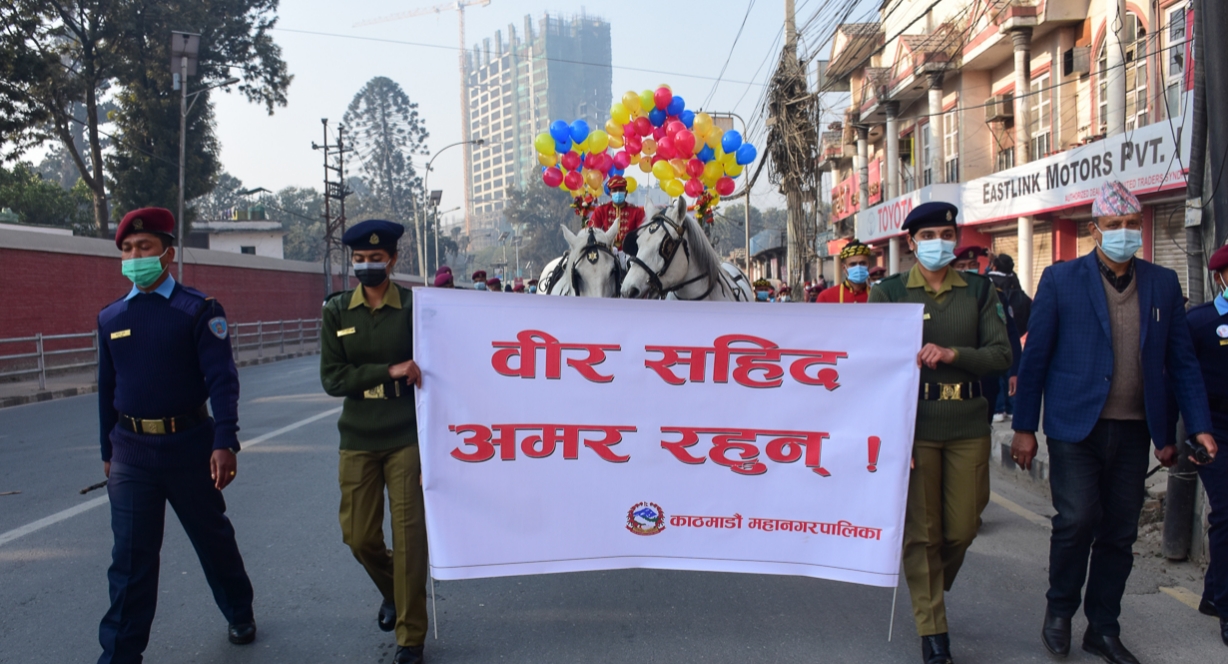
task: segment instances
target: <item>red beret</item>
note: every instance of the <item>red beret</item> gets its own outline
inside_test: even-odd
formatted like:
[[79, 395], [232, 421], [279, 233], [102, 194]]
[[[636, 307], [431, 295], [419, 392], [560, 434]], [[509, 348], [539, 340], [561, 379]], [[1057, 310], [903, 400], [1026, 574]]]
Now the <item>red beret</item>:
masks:
[[987, 255], [987, 251], [984, 247], [976, 245], [964, 245], [955, 249], [954, 253], [957, 260], [967, 260], [981, 257]]
[[1209, 261], [1209, 270], [1217, 272], [1228, 268], [1228, 245], [1225, 245], [1216, 250]]
[[175, 219], [172, 212], [164, 208], [149, 207], [134, 210], [125, 215], [117, 228], [115, 240], [117, 247], [122, 248], [122, 241], [131, 234], [145, 232], [162, 234], [174, 237], [175, 233]]

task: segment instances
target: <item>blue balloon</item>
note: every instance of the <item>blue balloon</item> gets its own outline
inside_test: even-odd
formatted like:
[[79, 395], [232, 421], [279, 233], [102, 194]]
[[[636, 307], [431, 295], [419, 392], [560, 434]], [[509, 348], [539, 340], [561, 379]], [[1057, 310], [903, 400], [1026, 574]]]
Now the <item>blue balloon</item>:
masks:
[[667, 113], [663, 110], [654, 108], [648, 115], [651, 124], [655, 127], [661, 127], [667, 119]]
[[565, 141], [561, 141], [556, 143], [556, 152], [560, 154], [565, 154], [571, 150], [571, 141], [569, 137]]
[[742, 144], [743, 140], [741, 134], [735, 130], [731, 130], [724, 133], [722, 140], [722, 145], [723, 151], [727, 154], [736, 153]]
[[740, 165], [745, 165], [754, 161], [757, 156], [757, 151], [755, 147], [748, 143], [743, 143], [736, 151], [736, 163]]
[[667, 115], [672, 116], [679, 116], [685, 109], [685, 100], [680, 96], [675, 95], [666, 109]]
[[[557, 144], [562, 142], [571, 140], [571, 130], [568, 124], [562, 120], [555, 120], [550, 126], [550, 134]], [[566, 152], [566, 150], [560, 150], [560, 152]]]
[[585, 141], [589, 135], [590, 129], [586, 121], [582, 119], [576, 119], [570, 126], [570, 139], [577, 143], [581, 143]]
[[683, 110], [678, 116], [680, 121], [683, 122], [687, 129], [693, 129], [693, 125], [695, 117], [695, 113], [689, 110]]
[[715, 151], [709, 146], [705, 145], [696, 156], [704, 163], [710, 162], [715, 156]]

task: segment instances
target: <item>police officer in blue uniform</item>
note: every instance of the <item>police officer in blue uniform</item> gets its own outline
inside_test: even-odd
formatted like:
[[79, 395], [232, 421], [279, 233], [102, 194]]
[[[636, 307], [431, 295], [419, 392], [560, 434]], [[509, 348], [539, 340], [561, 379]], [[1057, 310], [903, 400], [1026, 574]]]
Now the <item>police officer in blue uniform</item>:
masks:
[[[1187, 312], [1187, 321], [1205, 384], [1211, 412], [1212, 434], [1218, 447], [1228, 446], [1228, 245], [1216, 250], [1209, 262], [1212, 283], [1218, 294], [1212, 301], [1192, 308]], [[1199, 609], [1204, 614], [1219, 617], [1221, 638], [1228, 646], [1228, 453], [1216, 455], [1210, 464], [1196, 466], [1211, 506], [1209, 534], [1210, 563], [1205, 574], [1204, 590]]]
[[140, 663], [147, 644], [156, 608], [160, 553], [167, 501], [171, 504], [195, 549], [216, 602], [227, 621], [229, 642], [239, 645], [251, 643], [257, 634], [252, 609], [253, 593], [221, 492], [236, 476], [239, 386], [224, 310], [215, 300], [175, 282], [168, 271], [174, 260], [173, 236], [175, 221], [170, 210], [145, 207], [126, 214], [116, 232], [116, 244], [123, 254], [122, 271], [135, 285], [126, 296], [104, 308], [98, 316], [99, 360], [98, 383], [102, 459], [107, 477], [114, 545], [108, 575], [111, 605], [100, 624], [101, 664]]

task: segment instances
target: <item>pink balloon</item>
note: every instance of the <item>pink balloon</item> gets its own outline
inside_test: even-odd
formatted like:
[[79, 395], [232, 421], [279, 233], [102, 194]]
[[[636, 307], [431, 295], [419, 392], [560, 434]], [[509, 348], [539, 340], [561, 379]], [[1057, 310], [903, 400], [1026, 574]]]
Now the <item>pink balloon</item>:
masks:
[[[613, 163], [614, 167], [620, 169], [626, 169], [630, 164], [630, 155], [625, 151], [620, 151], [613, 156]], [[702, 162], [701, 161], [700, 166], [702, 172]]]
[[686, 125], [677, 120], [674, 120], [665, 124], [667, 135], [673, 136], [681, 131], [686, 130]]
[[688, 175], [693, 178], [697, 178], [701, 176], [704, 170], [704, 163], [697, 158], [693, 157], [688, 161], [686, 170]]
[[626, 139], [625, 144], [626, 151], [632, 155], [639, 154], [642, 149], [642, 141], [640, 137], [636, 136], [631, 136]]
[[606, 153], [600, 153], [598, 156], [596, 169], [606, 174], [614, 165], [614, 162], [612, 157]]
[[641, 137], [651, 135], [654, 128], [650, 120], [646, 117], [638, 117], [634, 122], [636, 131]]
[[563, 182], [564, 177], [561, 171], [558, 167], [549, 167], [542, 174], [544, 183], [549, 187], [554, 188], [559, 186]]
[[727, 177], [721, 177], [717, 182], [715, 188], [718, 194], [725, 196], [732, 194], [735, 189], [735, 184], [732, 178]]
[[659, 143], [661, 139], [668, 135], [662, 127], [658, 127], [653, 129], [652, 134], [653, 138]]
[[669, 88], [663, 86], [654, 91], [654, 104], [657, 109], [663, 110], [668, 107], [673, 98], [673, 95]]
[[658, 142], [657, 154], [661, 155], [666, 159], [674, 159], [677, 155], [673, 139], [667, 135], [661, 138]]
[[699, 198], [703, 193], [705, 188], [702, 182], [698, 179], [691, 179], [686, 182], [684, 189], [685, 194], [692, 198]]
[[565, 176], [563, 181], [569, 190], [578, 190], [583, 186], [584, 182], [582, 174], [577, 171], [571, 171]]
[[623, 134], [624, 140], [630, 137], [638, 135], [638, 130], [634, 120], [624, 125], [623, 128], [624, 133]]
[[673, 142], [676, 150], [681, 154], [678, 155], [684, 157], [693, 154], [693, 150], [696, 142], [696, 137], [692, 132], [684, 128], [674, 134]]
[[573, 151], [569, 151], [562, 156], [561, 161], [562, 166], [569, 171], [575, 170], [580, 164], [580, 158], [578, 154]]

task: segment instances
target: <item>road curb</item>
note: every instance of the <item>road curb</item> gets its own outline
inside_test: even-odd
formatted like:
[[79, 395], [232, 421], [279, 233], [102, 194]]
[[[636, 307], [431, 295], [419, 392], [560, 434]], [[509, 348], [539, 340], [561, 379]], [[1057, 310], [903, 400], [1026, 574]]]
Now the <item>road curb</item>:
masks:
[[[0, 397], [0, 409], [17, 406], [89, 394], [97, 392], [97, 384], [37, 392], [30, 394], [5, 397]], [[240, 368], [260, 364], [264, 364], [318, 354], [319, 350], [311, 350], [280, 354], [242, 360], [236, 362], [236, 367]]]

